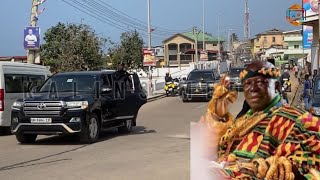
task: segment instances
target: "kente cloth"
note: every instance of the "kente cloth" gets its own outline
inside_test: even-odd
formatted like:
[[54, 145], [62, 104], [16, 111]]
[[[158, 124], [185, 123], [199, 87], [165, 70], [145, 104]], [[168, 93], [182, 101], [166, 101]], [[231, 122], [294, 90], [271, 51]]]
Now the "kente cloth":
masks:
[[[227, 164], [232, 164], [229, 159], [230, 156], [236, 157], [236, 162], [245, 163], [250, 163], [254, 160], [260, 158], [266, 159], [269, 157], [277, 155], [286, 158], [297, 167], [301, 174], [308, 179], [313, 179], [313, 176], [309, 173], [310, 168], [320, 171], [320, 119], [312, 114], [301, 109], [281, 104], [281, 97], [278, 95], [270, 104], [267, 108], [260, 112], [253, 113], [250, 109], [248, 113], [237, 119], [232, 119], [232, 124], [220, 139], [218, 147], [218, 153], [219, 163], [223, 162]], [[224, 172], [218, 172], [225, 177], [236, 178], [246, 175], [230, 167], [226, 166]], [[241, 131], [235, 131], [235, 127], [244, 127], [237, 129]], [[223, 94], [225, 94], [227, 90], [223, 90]], [[259, 179], [255, 177], [251, 177], [254, 179]]]

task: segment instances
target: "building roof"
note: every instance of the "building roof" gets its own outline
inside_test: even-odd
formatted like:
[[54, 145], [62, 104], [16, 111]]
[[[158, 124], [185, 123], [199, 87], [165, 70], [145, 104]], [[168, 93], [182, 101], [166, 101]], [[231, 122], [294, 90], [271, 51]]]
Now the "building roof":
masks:
[[268, 35], [279, 35], [283, 34], [283, 32], [285, 31], [281, 30], [275, 28], [258, 34], [255, 36]]
[[[196, 34], [195, 34], [191, 31], [192, 32], [188, 32], [180, 33], [176, 34], [165, 40], [162, 42], [166, 42], [169, 41], [174, 38], [178, 36], [181, 36], [185, 38], [190, 40], [191, 41], [195, 41], [196, 39]], [[218, 42], [220, 38], [220, 42], [224, 42], [225, 40], [223, 36], [217, 37], [219, 36], [213, 36], [206, 33], [205, 32], [204, 37], [206, 42]], [[198, 42], [203, 42], [203, 34], [201, 31], [198, 35]]]
[[296, 30], [286, 31], [282, 33], [285, 34], [287, 35], [288, 34], [301, 34], [302, 33], [302, 29], [298, 29], [300, 30]]

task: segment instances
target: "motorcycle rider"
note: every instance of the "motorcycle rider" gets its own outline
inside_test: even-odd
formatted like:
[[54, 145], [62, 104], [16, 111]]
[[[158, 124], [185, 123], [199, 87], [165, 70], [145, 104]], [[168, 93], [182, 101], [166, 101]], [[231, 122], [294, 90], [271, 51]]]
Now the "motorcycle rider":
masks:
[[169, 83], [173, 81], [172, 77], [168, 74], [170, 73], [166, 73], [165, 80], [166, 83]]
[[287, 69], [285, 69], [283, 74], [281, 75], [280, 80], [281, 85], [283, 86], [284, 82], [283, 78], [284, 79], [286, 79], [290, 80], [290, 75]]

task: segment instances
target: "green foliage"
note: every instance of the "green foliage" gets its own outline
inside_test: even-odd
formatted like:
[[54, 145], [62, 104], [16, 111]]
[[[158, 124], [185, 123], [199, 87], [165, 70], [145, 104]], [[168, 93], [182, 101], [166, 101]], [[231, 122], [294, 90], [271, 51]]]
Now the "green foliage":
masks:
[[45, 42], [41, 48], [41, 57], [44, 61], [45, 65], [50, 66], [53, 72], [72, 71], [92, 70], [93, 69], [102, 68], [104, 64], [103, 60], [103, 54], [102, 50], [108, 41], [109, 40], [98, 37], [95, 33], [90, 27], [86, 25], [66, 24], [62, 23], [58, 23], [57, 25], [48, 29], [46, 33], [44, 38]]
[[138, 69], [143, 68], [143, 55], [142, 51], [143, 45], [143, 39], [142, 39], [137, 31], [130, 31], [128, 32], [122, 33], [121, 38], [121, 43], [115, 45], [111, 48], [109, 48], [109, 60], [111, 64], [112, 64], [110, 68], [116, 68], [118, 63], [125, 63], [126, 69]]

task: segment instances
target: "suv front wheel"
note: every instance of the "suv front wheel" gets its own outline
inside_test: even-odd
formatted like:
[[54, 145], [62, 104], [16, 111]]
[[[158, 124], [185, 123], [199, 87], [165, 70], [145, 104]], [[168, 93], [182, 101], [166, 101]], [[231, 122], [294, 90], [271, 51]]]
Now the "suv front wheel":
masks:
[[35, 134], [26, 134], [18, 133], [17, 135], [16, 133], [16, 138], [20, 143], [25, 144], [30, 143], [34, 143], [37, 137], [37, 135]]
[[98, 140], [100, 132], [100, 124], [99, 119], [97, 115], [93, 113], [93, 114], [90, 115], [88, 122], [82, 125], [82, 127], [80, 137], [80, 141], [84, 143], [88, 143], [89, 144], [94, 143]]

